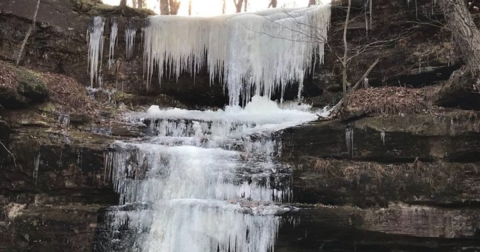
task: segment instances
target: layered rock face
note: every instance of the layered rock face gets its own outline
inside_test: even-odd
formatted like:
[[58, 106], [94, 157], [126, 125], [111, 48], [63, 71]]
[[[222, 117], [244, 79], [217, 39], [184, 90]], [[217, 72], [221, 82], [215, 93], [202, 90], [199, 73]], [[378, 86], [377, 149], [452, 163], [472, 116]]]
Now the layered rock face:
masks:
[[[466, 247], [474, 251], [479, 249], [478, 235], [479, 197], [478, 176], [480, 169], [478, 157], [480, 136], [479, 129], [478, 112], [454, 110], [436, 114], [425, 114], [379, 117], [368, 117], [348, 122], [334, 121], [318, 122], [288, 130], [283, 133], [284, 160], [294, 165], [293, 192], [296, 202], [305, 204], [306, 212], [301, 211], [295, 233], [308, 233], [309, 237], [302, 237], [293, 244], [302, 244], [314, 252], [315, 246], [336, 247], [336, 243], [343, 242], [347, 248], [357, 247], [358, 251], [372, 251], [367, 248], [383, 251], [393, 251], [398, 248], [404, 251], [459, 251]], [[353, 233], [346, 235], [342, 232], [347, 228]], [[321, 230], [325, 225], [334, 232]]]

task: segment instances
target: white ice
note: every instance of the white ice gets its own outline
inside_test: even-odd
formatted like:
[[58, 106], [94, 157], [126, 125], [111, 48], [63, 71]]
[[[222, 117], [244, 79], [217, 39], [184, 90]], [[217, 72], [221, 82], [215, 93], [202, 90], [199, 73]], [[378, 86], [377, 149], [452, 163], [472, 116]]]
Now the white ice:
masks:
[[[279, 91], [283, 94], [287, 85], [293, 82], [299, 82], [299, 96], [303, 86], [304, 75], [313, 68], [316, 63], [323, 63], [324, 47], [330, 20], [330, 4], [304, 8], [278, 8], [252, 13], [233, 14], [207, 18], [202, 17], [158, 16], [147, 18], [148, 25], [144, 30], [144, 70], [146, 74], [148, 83], [150, 83], [154, 72], [158, 72], [160, 77], [178, 78], [181, 73], [187, 73], [194, 75], [205, 65], [209, 71], [211, 83], [216, 78], [220, 78], [228, 92], [230, 105], [246, 104], [253, 95], [264, 95], [270, 97], [274, 91]], [[318, 53], [318, 60], [313, 56]]]
[[285, 104], [283, 109], [266, 97], [255, 96], [244, 108], [229, 106], [223, 110], [213, 111], [190, 111], [173, 108], [163, 109], [157, 106], [150, 107], [146, 113], [128, 114], [129, 120], [150, 120], [151, 128], [157, 135], [151, 138], [127, 142], [117, 141], [114, 146], [116, 150], [107, 157], [116, 191], [120, 194], [120, 202], [128, 204], [148, 204], [151, 210], [119, 211], [112, 228], [118, 228], [128, 221], [130, 227], [148, 231], [135, 241], [143, 251], [185, 252], [224, 251], [264, 252], [271, 251], [274, 245], [280, 221], [280, 215], [291, 210], [281, 204], [291, 199], [290, 178], [291, 170], [280, 162], [281, 150], [281, 140], [274, 136], [275, 131], [317, 119], [317, 114], [309, 112], [306, 105]]
[[94, 17], [93, 22], [89, 27], [87, 31], [88, 49], [88, 63], [89, 71], [90, 75], [91, 87], [93, 87], [94, 83], [98, 81], [99, 77], [99, 68], [101, 67], [101, 63], [103, 55], [103, 47], [104, 39], [103, 35], [104, 31], [104, 18], [96, 16], [98, 17]]

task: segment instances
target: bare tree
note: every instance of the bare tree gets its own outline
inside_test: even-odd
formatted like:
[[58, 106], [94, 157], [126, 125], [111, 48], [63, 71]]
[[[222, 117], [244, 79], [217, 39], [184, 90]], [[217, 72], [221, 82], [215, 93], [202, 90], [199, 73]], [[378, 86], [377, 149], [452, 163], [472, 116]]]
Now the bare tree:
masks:
[[163, 15], [170, 15], [169, 0], [160, 0], [160, 14]]
[[122, 8], [120, 9], [125, 9], [127, 4], [127, 0], [121, 0], [119, 6]]
[[247, 11], [248, 0], [244, 0], [244, 12], [248, 12]]
[[137, 5], [139, 9], [142, 9], [144, 6], [144, 1], [146, 0], [136, 0], [138, 1]]
[[192, 12], [192, 0], [189, 0], [188, 11], [188, 15], [191, 16]]
[[133, 8], [137, 8], [137, 0], [132, 0], [132, 6]]
[[243, 0], [233, 0], [234, 4], [235, 4], [236, 12], [239, 13], [241, 12], [243, 3]]
[[308, 6], [315, 5], [316, 3], [316, 1], [314, 0], [309, 0]]
[[346, 18], [343, 34], [344, 50], [344, 54], [343, 59], [341, 62], [343, 67], [342, 74], [343, 93], [344, 97], [346, 96], [347, 92], [347, 81], [348, 83], [347, 76], [347, 68], [348, 52], [347, 33], [351, 7], [351, 0], [348, 0], [348, 4]]
[[480, 32], [476, 26], [470, 14], [464, 1], [452, 0], [440, 0], [439, 3], [444, 13], [447, 25], [447, 26], [452, 33], [452, 37], [455, 43], [460, 50], [465, 61], [476, 78], [480, 77]]
[[273, 7], [271, 8], [276, 8], [277, 6], [277, 0], [271, 0], [268, 6], [268, 8]]
[[226, 0], [223, 0], [222, 13], [223, 14], [227, 13], [226, 12]]
[[18, 66], [22, 56], [24, 48], [28, 39], [31, 34], [31, 33], [35, 28], [36, 23], [36, 19], [38, 11], [40, 4], [40, 0], [38, 0], [37, 3], [35, 11], [33, 16], [32, 23], [27, 32], [22, 43], [20, 50], [17, 57], [16, 64]]
[[169, 5], [170, 13], [168, 14], [173, 15], [177, 15], [179, 8], [180, 8], [181, 0], [169, 0]]

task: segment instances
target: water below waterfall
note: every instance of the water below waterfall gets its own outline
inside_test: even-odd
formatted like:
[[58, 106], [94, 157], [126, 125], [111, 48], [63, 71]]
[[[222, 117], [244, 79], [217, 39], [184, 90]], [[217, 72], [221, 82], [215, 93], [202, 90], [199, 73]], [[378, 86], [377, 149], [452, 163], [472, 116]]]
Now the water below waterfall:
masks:
[[257, 252], [272, 251], [281, 219], [281, 215], [294, 209], [282, 203], [288, 202], [291, 197], [290, 187], [291, 169], [280, 162], [281, 142], [275, 135], [278, 130], [317, 119], [317, 115], [307, 111], [305, 106], [294, 105], [281, 107], [266, 98], [256, 96], [245, 108], [230, 107], [217, 111], [193, 111], [178, 109], [161, 109], [154, 105], [144, 113], [134, 113], [127, 115], [132, 122], [148, 124], [151, 137], [124, 142], [116, 142], [112, 152], [108, 155], [106, 172], [111, 173], [116, 190], [120, 195], [121, 206], [113, 207], [105, 217], [106, 227], [103, 233], [104, 238], [95, 248], [99, 251], [151, 251], [174, 252], [241, 251]]

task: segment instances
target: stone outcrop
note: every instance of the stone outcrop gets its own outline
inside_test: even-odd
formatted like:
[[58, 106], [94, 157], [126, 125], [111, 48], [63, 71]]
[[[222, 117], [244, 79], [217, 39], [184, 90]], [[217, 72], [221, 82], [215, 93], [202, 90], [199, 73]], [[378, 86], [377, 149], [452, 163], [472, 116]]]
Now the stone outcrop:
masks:
[[478, 218], [480, 211], [476, 208], [480, 202], [478, 181], [480, 172], [480, 161], [477, 154], [480, 150], [480, 126], [477, 112], [454, 110], [436, 114], [425, 114], [376, 117], [366, 117], [351, 121], [321, 121], [285, 130], [282, 135], [284, 161], [293, 165], [293, 188], [294, 202], [303, 203], [303, 208], [295, 217], [298, 224], [289, 227], [295, 231], [285, 231], [288, 235], [308, 233], [308, 236], [289, 241], [286, 236], [279, 247], [305, 246], [314, 251], [314, 247], [337, 248], [339, 242], [345, 242], [345, 248], [373, 251], [392, 251], [396, 248], [412, 251], [416, 249], [424, 251], [459, 251], [467, 244], [474, 251], [480, 248], [478, 240]]

